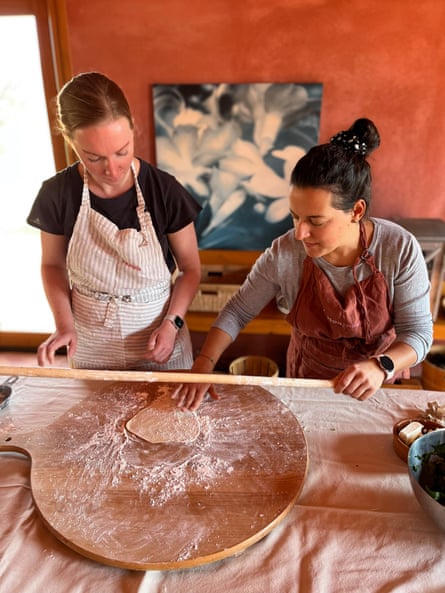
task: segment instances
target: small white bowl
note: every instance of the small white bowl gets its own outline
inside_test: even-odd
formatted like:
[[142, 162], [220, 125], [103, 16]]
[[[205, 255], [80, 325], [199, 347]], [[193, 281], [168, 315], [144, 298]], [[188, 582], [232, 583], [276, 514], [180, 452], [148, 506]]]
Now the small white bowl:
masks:
[[415, 495], [418, 501], [426, 513], [436, 524], [441, 530], [445, 531], [445, 506], [436, 501], [419, 483], [419, 479], [422, 466], [423, 456], [433, 450], [434, 446], [445, 442], [445, 429], [441, 429], [430, 432], [414, 441], [410, 447], [408, 453], [408, 468], [410, 481]]

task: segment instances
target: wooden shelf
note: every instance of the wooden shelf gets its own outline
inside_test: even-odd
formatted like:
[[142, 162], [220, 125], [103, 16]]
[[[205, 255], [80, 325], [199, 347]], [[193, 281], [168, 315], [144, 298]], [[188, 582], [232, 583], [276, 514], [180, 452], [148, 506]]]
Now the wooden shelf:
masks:
[[[223, 284], [241, 284], [255, 261], [261, 252], [255, 251], [201, 250], [200, 257], [203, 275], [202, 282], [206, 283], [212, 280], [207, 275], [208, 270], [213, 270], [213, 274], [219, 268], [224, 281], [217, 280]], [[267, 307], [242, 330], [242, 334], [285, 336], [290, 336], [291, 329], [283, 314], [277, 309], [275, 301], [271, 301]], [[191, 332], [202, 333], [207, 333], [218, 314], [217, 312], [189, 311], [186, 316], [187, 324]]]
[[[244, 334], [265, 335], [283, 335], [290, 336], [290, 326], [285, 319], [285, 315], [278, 310], [274, 303], [270, 303], [261, 313], [258, 317], [254, 319], [240, 332]], [[191, 332], [207, 333], [210, 327], [217, 317], [218, 313], [208, 312], [188, 312], [186, 316], [187, 324]]]
[[[273, 335], [290, 336], [291, 328], [285, 319], [285, 315], [280, 312], [273, 303], [270, 303], [257, 318], [253, 320], [243, 329], [241, 333], [259, 335]], [[187, 323], [191, 332], [207, 333], [217, 316], [217, 313], [205, 312], [189, 312], [186, 316]], [[438, 317], [434, 324], [434, 341], [445, 341], [445, 316], [442, 312]]]
[[[277, 310], [274, 312], [272, 308], [267, 307], [257, 318], [253, 320], [243, 329], [241, 333], [249, 334], [276, 335], [290, 335], [290, 325], [285, 321], [285, 316]], [[191, 331], [207, 333], [217, 316], [217, 313], [189, 312], [186, 317], [187, 323]], [[434, 324], [434, 341], [445, 341], [445, 317], [439, 317]]]
[[[257, 318], [253, 320], [242, 330], [242, 334], [289, 336], [291, 329], [284, 316], [277, 308], [274, 302], [271, 302]], [[206, 265], [219, 265], [230, 269], [244, 266], [247, 272], [261, 252], [231, 251], [208, 250], [200, 252], [201, 263], [204, 269]], [[445, 296], [445, 282], [439, 283], [438, 278], [442, 279], [445, 259], [440, 271], [438, 268], [439, 264], [443, 259], [443, 255], [439, 258], [435, 258], [435, 270], [434, 281], [432, 285], [432, 305], [433, 317], [436, 317], [434, 324], [434, 341], [445, 341], [445, 312], [440, 307], [440, 298]], [[431, 227], [432, 223], [440, 224], [441, 232], [445, 229], [445, 221], [428, 220], [428, 225], [423, 224], [423, 219], [404, 219], [396, 222], [402, 222], [424, 242], [427, 248], [438, 246], [427, 243], [433, 239], [427, 234], [440, 235], [441, 240], [445, 238], [441, 236], [437, 229]], [[207, 333], [217, 316], [217, 313], [207, 312], [189, 311], [186, 318], [190, 331], [200, 333]], [[409, 228], [407, 223], [416, 224], [421, 227]], [[445, 241], [441, 241], [441, 246], [445, 245]]]
[[[441, 306], [439, 308], [437, 317], [434, 323], [434, 341], [445, 342], [445, 301], [444, 304]], [[445, 299], [445, 281], [443, 281], [441, 288], [441, 299], [439, 300]], [[445, 264], [445, 257], [444, 259], [444, 266]]]
[[445, 341], [445, 317], [442, 313], [442, 315], [439, 315], [439, 316], [434, 324], [434, 341]]

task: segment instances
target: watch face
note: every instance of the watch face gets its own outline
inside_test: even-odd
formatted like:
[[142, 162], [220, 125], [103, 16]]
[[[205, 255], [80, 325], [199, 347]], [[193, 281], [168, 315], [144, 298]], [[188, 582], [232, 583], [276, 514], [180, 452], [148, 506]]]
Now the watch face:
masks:
[[178, 329], [180, 329], [182, 328], [184, 324], [184, 320], [181, 317], [177, 316], [176, 316], [174, 320], [174, 322]]
[[387, 356], [384, 355], [379, 357], [379, 360], [381, 365], [383, 369], [391, 373], [394, 369], [394, 364], [392, 360]]

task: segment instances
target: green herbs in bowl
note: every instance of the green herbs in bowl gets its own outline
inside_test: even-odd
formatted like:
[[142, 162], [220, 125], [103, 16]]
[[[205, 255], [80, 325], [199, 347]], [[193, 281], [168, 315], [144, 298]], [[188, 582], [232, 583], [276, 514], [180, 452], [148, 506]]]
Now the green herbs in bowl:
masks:
[[428, 433], [417, 439], [410, 447], [408, 455], [408, 468], [411, 485], [418, 501], [424, 510], [441, 530], [445, 531], [445, 428]]
[[445, 506], [445, 443], [441, 443], [435, 446], [431, 452], [424, 454], [421, 471], [419, 477], [419, 483], [436, 501]]

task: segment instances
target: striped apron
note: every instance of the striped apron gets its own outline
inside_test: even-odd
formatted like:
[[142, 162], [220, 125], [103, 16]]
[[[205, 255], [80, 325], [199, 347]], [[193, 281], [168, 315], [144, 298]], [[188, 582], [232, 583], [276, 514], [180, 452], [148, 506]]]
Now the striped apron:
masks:
[[68, 247], [67, 256], [67, 266], [71, 287], [72, 308], [78, 339], [77, 349], [69, 364], [74, 368], [133, 370], [189, 369], [193, 362], [191, 341], [188, 329], [185, 325], [177, 334], [174, 351], [166, 364], [157, 364], [144, 359], [150, 334], [160, 325], [167, 310], [172, 286], [171, 274], [168, 268], [149, 213], [145, 209], [145, 202], [137, 178], [134, 166], [132, 165], [138, 204], [137, 209], [140, 231], [132, 228], [120, 229], [112, 222], [91, 207], [87, 174], [85, 169], [81, 206]]

